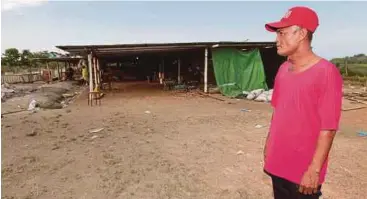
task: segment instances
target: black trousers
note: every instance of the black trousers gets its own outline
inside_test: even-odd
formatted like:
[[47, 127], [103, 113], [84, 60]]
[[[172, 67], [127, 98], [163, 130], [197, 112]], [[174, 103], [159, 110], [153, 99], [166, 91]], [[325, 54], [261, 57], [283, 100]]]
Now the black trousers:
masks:
[[318, 199], [322, 195], [321, 190], [321, 186], [318, 187], [318, 191], [316, 194], [308, 195], [303, 194], [299, 192], [299, 185], [282, 178], [273, 175], [266, 172], [272, 179], [274, 198], [275, 199]]

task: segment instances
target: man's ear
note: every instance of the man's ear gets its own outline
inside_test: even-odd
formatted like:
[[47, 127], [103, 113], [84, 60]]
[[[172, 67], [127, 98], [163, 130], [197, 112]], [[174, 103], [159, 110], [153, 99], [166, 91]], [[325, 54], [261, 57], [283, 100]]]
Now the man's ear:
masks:
[[307, 40], [308, 35], [308, 31], [304, 28], [303, 28], [299, 30], [300, 34], [300, 41]]

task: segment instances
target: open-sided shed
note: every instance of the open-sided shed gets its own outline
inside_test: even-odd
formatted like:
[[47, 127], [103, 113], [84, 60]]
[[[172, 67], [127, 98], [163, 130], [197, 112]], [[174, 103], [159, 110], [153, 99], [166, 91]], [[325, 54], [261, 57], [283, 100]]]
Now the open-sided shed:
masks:
[[[50, 69], [49, 64], [52, 63], [56, 63], [58, 78], [58, 79], [62, 79], [62, 73], [64, 73], [66, 72], [68, 67], [75, 66], [78, 64], [81, 59], [84, 59], [81, 57], [53, 57], [51, 58], [45, 57], [41, 58], [33, 58], [30, 60], [37, 62], [45, 63], [48, 71], [48, 73], [50, 73]], [[47, 73], [49, 81], [52, 81], [52, 75]]]
[[90, 78], [90, 90], [92, 91], [101, 81], [101, 72], [107, 68], [112, 67], [120, 68], [124, 74], [122, 79], [129, 79], [129, 75], [136, 79], [142, 79], [158, 77], [160, 79], [175, 78], [178, 83], [190, 78], [186, 72], [189, 68], [198, 68], [203, 75], [204, 92], [208, 92], [208, 81], [215, 83], [211, 59], [211, 50], [217, 48], [235, 48], [244, 51], [249, 51], [256, 48], [260, 50], [261, 55], [265, 70], [267, 84], [272, 87], [276, 72], [281, 62], [285, 59], [277, 55], [275, 42], [192, 42], [190, 43], [160, 43], [138, 44], [93, 45], [73, 45], [57, 46], [57, 48], [66, 51], [72, 55], [78, 55], [87, 57]]

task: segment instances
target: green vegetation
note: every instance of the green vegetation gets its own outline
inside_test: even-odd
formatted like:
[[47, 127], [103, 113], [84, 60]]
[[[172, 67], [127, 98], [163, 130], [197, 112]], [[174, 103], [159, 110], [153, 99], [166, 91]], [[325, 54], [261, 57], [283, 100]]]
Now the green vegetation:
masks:
[[352, 80], [360, 81], [363, 82], [367, 81], [367, 56], [364, 54], [358, 54], [351, 57], [339, 58], [335, 58], [330, 61], [335, 64], [338, 67], [345, 79]]
[[364, 54], [358, 54], [356, 55], [355, 55], [351, 57], [338, 58], [334, 58], [330, 61], [333, 62], [335, 64], [344, 64], [346, 58], [348, 61], [348, 63], [353, 64], [367, 64], [367, 56]]
[[52, 52], [44, 51], [36, 52], [32, 52], [29, 50], [24, 50], [20, 52], [18, 49], [14, 48], [10, 48], [5, 50], [1, 57], [1, 71], [4, 72], [16, 72], [21, 70], [28, 69], [31, 67], [44, 67], [44, 64], [40, 63], [36, 63], [35, 61], [32, 61], [32, 58], [45, 58], [49, 57]]

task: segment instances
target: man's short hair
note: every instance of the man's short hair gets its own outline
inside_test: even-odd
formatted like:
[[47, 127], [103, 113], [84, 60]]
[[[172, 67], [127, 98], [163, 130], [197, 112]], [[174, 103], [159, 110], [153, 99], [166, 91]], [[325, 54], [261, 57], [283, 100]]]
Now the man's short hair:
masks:
[[312, 42], [313, 36], [313, 32], [312, 32], [308, 30], [307, 31], [307, 37], [310, 42]]
[[[311, 42], [312, 42], [313, 36], [313, 32], [309, 31], [311, 30], [306, 29], [307, 33], [307, 35], [306, 35], [308, 40]], [[302, 27], [297, 25], [294, 27], [298, 30], [302, 29]]]

